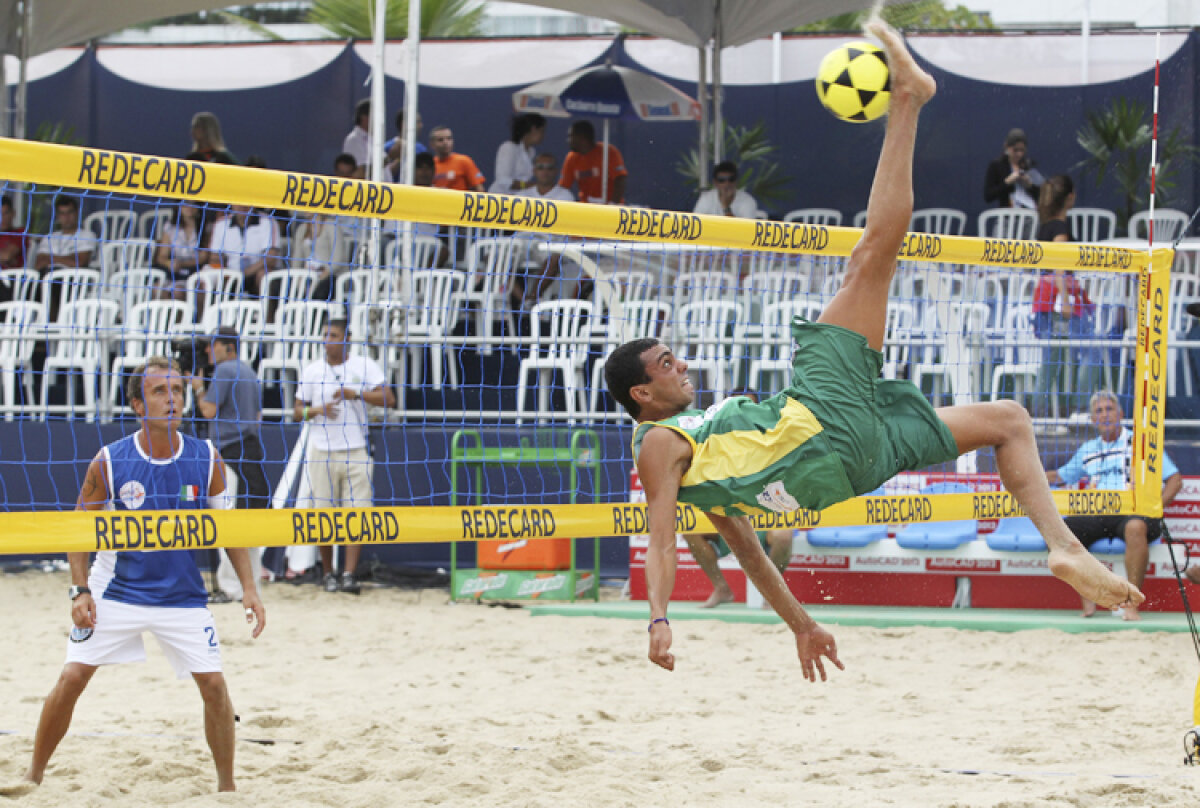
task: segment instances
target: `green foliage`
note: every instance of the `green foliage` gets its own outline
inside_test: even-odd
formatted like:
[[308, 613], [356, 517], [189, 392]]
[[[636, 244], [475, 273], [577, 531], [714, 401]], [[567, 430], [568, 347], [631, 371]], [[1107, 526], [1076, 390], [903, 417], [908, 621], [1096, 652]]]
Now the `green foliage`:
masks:
[[[421, 38], [472, 37], [480, 32], [483, 8], [476, 0], [421, 0]], [[373, 0], [315, 0], [308, 16], [308, 21], [323, 27], [337, 38], [352, 39], [371, 39], [375, 7]], [[409, 0], [386, 0], [387, 10], [385, 35], [387, 39], [405, 39], [407, 34]]]
[[[759, 121], [751, 127], [725, 125], [725, 158], [737, 164], [739, 176], [738, 186], [751, 194], [762, 207], [781, 202], [790, 197], [789, 187], [792, 178], [783, 174], [775, 157], [778, 148], [769, 141], [763, 121]], [[682, 155], [676, 165], [676, 170], [698, 194], [702, 187], [708, 187], [710, 176], [701, 178], [699, 174], [699, 150], [697, 146]]]
[[[1093, 174], [1098, 187], [1103, 187], [1106, 178], [1111, 178], [1119, 188], [1124, 204], [1117, 212], [1120, 227], [1124, 228], [1132, 214], [1148, 207], [1150, 160], [1152, 129], [1146, 104], [1118, 96], [1101, 109], [1087, 112], [1085, 125], [1076, 133], [1077, 141], [1089, 156], [1074, 167]], [[1169, 207], [1178, 171], [1186, 165], [1195, 161], [1200, 150], [1188, 142], [1177, 126], [1159, 138], [1156, 186], [1158, 206]]]
[[[32, 189], [33, 193], [26, 198], [30, 200], [30, 208], [26, 214], [27, 232], [37, 234], [44, 234], [49, 232], [52, 219], [52, 206], [53, 198], [60, 189], [56, 186], [34, 185]], [[41, 122], [30, 139], [34, 141], [66, 145], [82, 146], [83, 142], [75, 133], [74, 128], [62, 122]]]
[[[995, 27], [987, 16], [976, 13], [961, 5], [948, 8], [943, 0], [917, 0], [912, 2], [885, 5], [881, 12], [883, 19], [899, 30], [991, 29]], [[838, 15], [795, 29], [800, 32], [860, 31], [870, 13], [870, 9]]]

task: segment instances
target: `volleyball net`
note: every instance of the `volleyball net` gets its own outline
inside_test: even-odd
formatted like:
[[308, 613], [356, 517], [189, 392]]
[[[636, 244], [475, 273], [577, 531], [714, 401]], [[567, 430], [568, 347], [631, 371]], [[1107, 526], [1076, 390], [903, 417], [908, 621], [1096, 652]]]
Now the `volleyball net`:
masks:
[[[836, 291], [861, 230], [806, 221], [777, 222], [451, 191], [0, 139], [5, 193], [29, 213], [23, 267], [0, 273], [0, 435], [0, 553], [190, 546], [253, 546], [354, 541], [393, 543], [631, 535], [645, 532], [644, 509], [629, 502], [632, 421], [609, 399], [601, 373], [608, 352], [629, 338], [659, 336], [690, 363], [700, 408], [733, 394], [772, 395], [790, 378], [790, 323], [795, 315], [814, 320]], [[882, 375], [916, 382], [936, 406], [1014, 397], [1031, 410], [1046, 468], [1060, 467], [1090, 434], [1086, 416], [1092, 394], [1111, 390], [1121, 403], [1133, 435], [1128, 487], [1119, 491], [1061, 490], [1055, 497], [1064, 514], [1159, 513], [1169, 332], [1180, 327], [1182, 303], [1199, 290], [1170, 295], [1172, 251], [941, 235], [916, 218], [901, 251], [888, 311]], [[178, 356], [186, 373], [210, 377], [206, 346], [220, 327], [233, 328], [238, 355], [262, 381], [263, 417], [186, 418], [183, 428], [215, 439], [250, 430], [261, 433], [273, 508], [230, 512], [72, 513], [85, 469], [99, 447], [137, 429], [125, 392], [130, 374], [150, 355]], [[316, 425], [300, 426], [295, 414], [329, 392], [304, 381], [306, 369], [325, 358], [326, 327], [346, 320], [349, 355], [369, 358], [379, 373], [355, 383], [381, 383], [395, 392], [395, 406], [368, 408], [370, 507], [334, 508], [320, 497], [337, 464], [307, 450]], [[758, 514], [756, 527], [797, 527], [1001, 518], [1022, 513], [995, 477], [994, 456], [979, 451], [944, 467], [895, 479], [881, 497], [859, 498], [818, 513]], [[681, 532], [707, 528], [704, 516], [683, 505], [678, 513]], [[966, 490], [937, 485], [958, 478]]]

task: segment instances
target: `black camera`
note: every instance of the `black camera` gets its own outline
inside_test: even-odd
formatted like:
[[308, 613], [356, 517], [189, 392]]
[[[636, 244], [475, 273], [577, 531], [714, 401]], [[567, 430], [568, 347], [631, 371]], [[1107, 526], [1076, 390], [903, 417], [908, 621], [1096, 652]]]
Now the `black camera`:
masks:
[[171, 343], [173, 357], [178, 363], [183, 374], [189, 376], [201, 376], [206, 377], [211, 374], [212, 368], [208, 358], [207, 349], [211, 338], [203, 334], [193, 334], [173, 339]]

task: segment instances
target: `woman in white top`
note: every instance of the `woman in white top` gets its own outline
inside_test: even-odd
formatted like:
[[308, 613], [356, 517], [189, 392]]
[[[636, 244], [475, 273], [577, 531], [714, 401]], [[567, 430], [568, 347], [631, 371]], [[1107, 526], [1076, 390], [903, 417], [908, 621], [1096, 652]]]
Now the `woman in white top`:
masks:
[[210, 242], [210, 255], [214, 263], [218, 262], [223, 266], [244, 272], [244, 287], [249, 292], [258, 294], [264, 274], [279, 265], [280, 235], [277, 223], [269, 216], [242, 205], [233, 205], [229, 214], [214, 224]]
[[537, 147], [545, 136], [546, 119], [538, 113], [526, 113], [513, 117], [510, 139], [501, 144], [497, 151], [494, 181], [488, 190], [493, 193], [510, 193], [530, 186], [533, 180], [533, 160]]

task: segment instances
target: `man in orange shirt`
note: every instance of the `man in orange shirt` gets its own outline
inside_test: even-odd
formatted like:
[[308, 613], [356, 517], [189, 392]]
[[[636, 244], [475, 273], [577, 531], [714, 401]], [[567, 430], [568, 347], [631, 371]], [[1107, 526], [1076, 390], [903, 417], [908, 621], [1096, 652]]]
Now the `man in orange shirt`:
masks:
[[569, 190], [578, 182], [578, 200], [584, 202], [624, 204], [627, 173], [621, 153], [615, 146], [608, 145], [608, 168], [607, 201], [602, 197], [603, 147], [596, 143], [594, 128], [590, 121], [580, 120], [572, 123], [568, 136], [569, 153], [565, 159], [559, 185]]
[[434, 156], [435, 166], [434, 187], [468, 191], [485, 191], [485, 177], [470, 157], [453, 152], [454, 141], [451, 129], [446, 126], [436, 126], [430, 132], [430, 143]]

